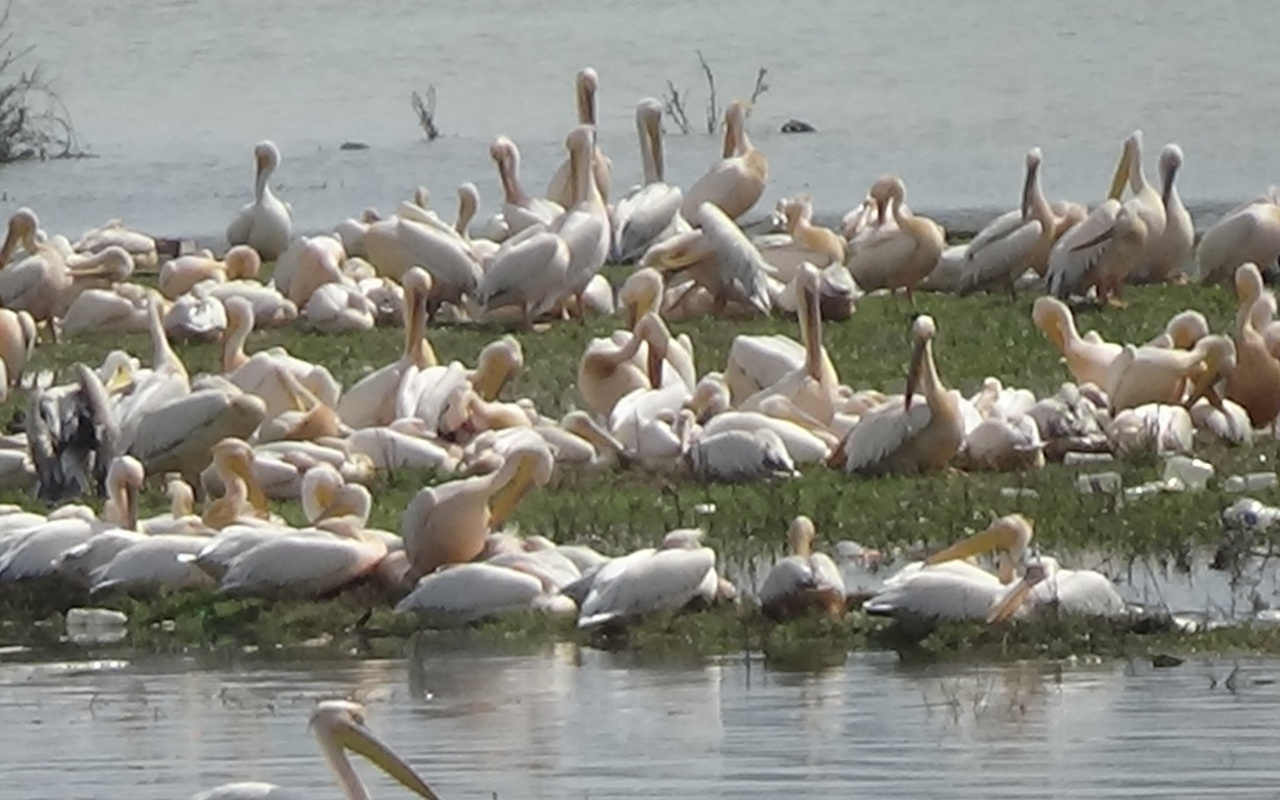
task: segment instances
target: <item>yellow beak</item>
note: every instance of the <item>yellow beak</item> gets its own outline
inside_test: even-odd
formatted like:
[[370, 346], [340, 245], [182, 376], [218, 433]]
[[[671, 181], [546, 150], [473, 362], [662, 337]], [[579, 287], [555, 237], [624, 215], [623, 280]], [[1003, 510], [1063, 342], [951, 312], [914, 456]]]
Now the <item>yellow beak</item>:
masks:
[[1133, 158], [1132, 149], [1127, 140], [1121, 156], [1118, 162], [1113, 177], [1108, 194], [1109, 199], [1120, 200], [1128, 181]]
[[1003, 622], [1015, 614], [1023, 605], [1035, 585], [1023, 579], [990, 610], [986, 621], [991, 624]]
[[438, 796], [417, 772], [365, 727], [357, 725], [346, 725], [335, 731], [333, 738], [336, 744], [362, 756], [381, 769], [411, 792], [428, 800], [439, 800]]

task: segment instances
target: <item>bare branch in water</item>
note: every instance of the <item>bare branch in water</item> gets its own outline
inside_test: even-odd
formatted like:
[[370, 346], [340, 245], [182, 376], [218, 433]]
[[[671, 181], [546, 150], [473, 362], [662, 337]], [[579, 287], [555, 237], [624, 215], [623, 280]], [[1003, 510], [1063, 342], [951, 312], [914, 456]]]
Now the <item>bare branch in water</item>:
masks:
[[714, 74], [700, 50], [696, 50], [696, 54], [706, 78], [709, 89], [709, 96], [707, 108], [707, 131], [708, 135], [714, 135], [717, 129], [719, 121], [719, 112], [717, 102], [716, 86]]
[[418, 117], [420, 126], [429, 141], [433, 141], [440, 136], [440, 132], [435, 123], [436, 91], [433, 84], [429, 84], [426, 94], [425, 99], [416, 90], [411, 93], [411, 104]]
[[750, 98], [750, 105], [754, 106], [758, 98], [764, 93], [768, 91], [769, 87], [765, 80], [768, 70], [764, 67], [759, 67], [754, 86]]
[[685, 102], [688, 96], [687, 92], [681, 93], [671, 80], [667, 80], [667, 91], [663, 96], [663, 104], [665, 113], [679, 129], [682, 134], [688, 134], [690, 130], [690, 125], [685, 108]]
[[14, 75], [17, 63], [32, 52], [32, 47], [17, 48], [13, 45], [14, 33], [10, 26], [11, 0], [0, 12], [0, 164], [18, 161], [83, 157], [89, 155], [80, 145], [68, 109], [51, 87], [38, 65]]

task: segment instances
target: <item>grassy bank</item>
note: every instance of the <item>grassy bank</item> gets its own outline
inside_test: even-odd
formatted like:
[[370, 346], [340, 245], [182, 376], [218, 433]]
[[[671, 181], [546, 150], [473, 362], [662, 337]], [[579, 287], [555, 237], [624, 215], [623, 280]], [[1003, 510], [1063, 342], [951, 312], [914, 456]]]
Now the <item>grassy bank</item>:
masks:
[[[1193, 494], [1166, 493], [1127, 502], [1076, 491], [1078, 468], [1055, 466], [1024, 475], [952, 474], [864, 481], [815, 467], [798, 479], [775, 485], [706, 486], [670, 476], [631, 471], [605, 473], [559, 469], [550, 487], [529, 496], [513, 519], [522, 531], [615, 552], [650, 544], [670, 528], [700, 523], [709, 529], [709, 541], [728, 561], [740, 563], [781, 551], [787, 522], [798, 512], [811, 515], [822, 546], [847, 538], [878, 549], [933, 547], [986, 524], [995, 515], [1018, 511], [1036, 519], [1036, 542], [1046, 551], [1066, 557], [1087, 551], [1178, 566], [1188, 564], [1221, 541], [1220, 510], [1237, 498], [1219, 488], [1227, 475], [1274, 467], [1278, 444], [1268, 437], [1249, 448], [1206, 450], [1202, 455], [1219, 469], [1208, 490]], [[130, 641], [143, 648], [185, 647], [201, 643], [267, 646], [329, 636], [328, 645], [360, 649], [362, 640], [400, 640], [409, 630], [370, 598], [360, 595], [323, 603], [268, 606], [191, 595], [144, 603], [121, 601], [131, 618]], [[920, 296], [919, 307], [938, 321], [936, 354], [944, 382], [971, 394], [987, 375], [1043, 395], [1070, 378], [1051, 345], [1030, 323], [1031, 298]], [[1120, 654], [1167, 646], [1172, 636], [1189, 649], [1204, 646], [1280, 651], [1280, 640], [1267, 631], [1247, 629], [1200, 638], [1054, 622], [991, 631], [951, 627], [909, 649], [1015, 655]], [[748, 613], [717, 612], [707, 616], [658, 621], [623, 644], [650, 649], [686, 641], [705, 652], [812, 650], [811, 641], [835, 644], [835, 651], [895, 645], [881, 624], [853, 615], [844, 626], [774, 628]], [[901, 389], [906, 368], [908, 308], [883, 297], [866, 298], [849, 321], [825, 326], [825, 342], [843, 382], [857, 388]], [[504, 393], [505, 398], [529, 397], [544, 413], [557, 416], [577, 405], [576, 366], [587, 341], [618, 326], [611, 318], [520, 334], [527, 366]], [[1203, 311], [1215, 330], [1225, 331], [1232, 317], [1233, 298], [1223, 290], [1175, 286], [1127, 289], [1130, 309], [1081, 313], [1081, 330], [1096, 329], [1108, 340], [1144, 342], [1158, 333], [1171, 315], [1188, 307]], [[253, 333], [248, 350], [282, 345], [299, 357], [323, 363], [347, 386], [369, 369], [398, 358], [402, 332], [390, 329], [348, 336], [313, 336], [288, 329]], [[693, 338], [699, 372], [723, 369], [731, 338], [740, 333], [794, 333], [794, 321], [774, 319], [745, 322], [702, 321], [671, 326]], [[74, 362], [98, 363], [109, 349], [123, 348], [148, 360], [150, 347], [142, 335], [41, 347], [32, 368], [65, 371]], [[441, 477], [405, 472], [380, 477], [371, 525], [398, 531], [401, 511], [415, 491]], [[473, 363], [478, 350], [500, 333], [490, 328], [431, 328], [429, 335], [440, 359]], [[523, 621], [486, 626], [471, 636], [581, 640], [572, 625]], [[25, 631], [52, 610], [35, 599], [11, 596], [0, 600]], [[218, 347], [184, 342], [175, 346], [193, 374], [216, 369]], [[1126, 487], [1158, 478], [1159, 463], [1146, 461], [1105, 466], [1122, 474]], [[162, 510], [164, 500], [156, 489], [143, 495], [143, 515]], [[294, 504], [276, 503], [276, 510], [295, 523], [302, 517]], [[0, 500], [34, 505], [29, 498], [11, 493]], [[6, 407], [10, 415], [22, 399], [14, 397]], [[1265, 492], [1256, 496], [1265, 502], [1280, 498]], [[46, 627], [56, 638], [60, 625]]]

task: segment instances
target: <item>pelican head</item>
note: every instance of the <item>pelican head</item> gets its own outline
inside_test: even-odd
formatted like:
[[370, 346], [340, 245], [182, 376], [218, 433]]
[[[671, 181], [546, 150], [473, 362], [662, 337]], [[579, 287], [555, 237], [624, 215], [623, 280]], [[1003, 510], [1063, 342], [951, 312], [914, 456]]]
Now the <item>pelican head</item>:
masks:
[[88, 259], [84, 265], [70, 270], [73, 277], [80, 278], [101, 278], [113, 283], [125, 280], [132, 274], [134, 267], [132, 256], [124, 248], [117, 245], [111, 245]]
[[587, 67], [578, 72], [576, 82], [576, 90], [579, 119], [580, 123], [592, 125], [596, 125], [596, 109], [595, 96], [599, 87], [599, 78], [595, 68]]
[[261, 257], [256, 250], [246, 245], [238, 245], [229, 249], [224, 257], [225, 272], [228, 279], [233, 280], [258, 278], [261, 268]]
[[500, 339], [490, 343], [481, 350], [478, 358], [476, 372], [471, 381], [475, 391], [483, 400], [490, 401], [495, 399], [512, 376], [524, 367], [524, 363], [522, 347], [517, 339], [509, 334]]
[[936, 334], [936, 324], [930, 315], [919, 315], [912, 323], [911, 330], [913, 341], [913, 349], [907, 379], [907, 383], [904, 398], [904, 408], [909, 409], [912, 398], [916, 391], [926, 366], [925, 362], [932, 340]]
[[278, 167], [281, 157], [278, 147], [270, 140], [264, 140], [255, 145], [254, 150], [255, 165], [257, 173], [269, 175]]
[[1012, 582], [1016, 566], [1024, 560], [1034, 532], [1034, 522], [1021, 514], [1012, 514], [997, 519], [983, 531], [930, 556], [926, 561], [926, 565], [934, 565], [950, 561], [998, 551], [1004, 554], [999, 566], [999, 578], [1004, 585]]
[[1195, 310], [1183, 310], [1170, 319], [1165, 330], [1174, 348], [1181, 349], [1190, 349], [1201, 339], [1210, 334], [1208, 321], [1203, 314]]
[[595, 130], [593, 126], [588, 124], [583, 124], [575, 127], [566, 135], [565, 146], [570, 154], [589, 155], [595, 143]]
[[1037, 174], [1043, 160], [1043, 155], [1040, 147], [1034, 147], [1027, 151], [1025, 162], [1025, 178], [1020, 209], [1022, 218], [1026, 219], [1029, 213]]
[[39, 223], [35, 212], [26, 207], [22, 207], [13, 213], [9, 219], [6, 237], [3, 244], [0, 248], [0, 265], [7, 263], [18, 244], [22, 244], [27, 250], [34, 250]]
[[1192, 352], [1199, 354], [1203, 358], [1201, 370], [1194, 376], [1188, 397], [1184, 405], [1189, 408], [1202, 397], [1208, 399], [1210, 403], [1224, 412], [1222, 394], [1216, 387], [1220, 380], [1229, 376], [1235, 369], [1237, 362], [1236, 346], [1230, 337], [1215, 334], [1204, 337], [1197, 342]]
[[1173, 192], [1177, 175], [1183, 164], [1183, 151], [1177, 144], [1170, 143], [1164, 147], [1159, 158], [1159, 168], [1162, 184], [1162, 203], [1167, 205]]
[[1021, 580], [1005, 594], [990, 611], [986, 621], [991, 624], [1002, 622], [1013, 616], [1024, 604], [1034, 587], [1048, 578], [1051, 568], [1046, 564], [1039, 560], [1028, 565]]
[[900, 206], [905, 198], [905, 185], [902, 179], [896, 175], [885, 175], [875, 181], [867, 194], [876, 204], [878, 224], [884, 224], [888, 209], [891, 203]]
[[664, 283], [661, 272], [651, 267], [641, 267], [633, 272], [625, 281], [619, 292], [619, 304], [624, 307], [625, 325], [628, 329], [634, 329], [637, 321], [649, 312], [660, 310], [660, 303], [664, 289]]
[[554, 459], [549, 449], [541, 445], [524, 445], [513, 450], [506, 458], [497, 475], [501, 487], [490, 499], [490, 523], [493, 528], [499, 526], [508, 519], [520, 501], [532, 488], [545, 486], [550, 482], [554, 469]]
[[1052, 340], [1057, 347], [1062, 348], [1067, 337], [1067, 333], [1074, 327], [1074, 321], [1070, 308], [1060, 300], [1054, 297], [1046, 295], [1037, 299], [1033, 306], [1032, 318], [1034, 324]]
[[808, 516], [801, 515], [794, 518], [788, 529], [787, 538], [790, 545], [792, 554], [797, 556], [806, 557], [811, 554], [812, 544], [816, 536], [814, 524]]
[[318, 704], [310, 719], [309, 727], [317, 739], [347, 792], [347, 797], [368, 797], [367, 793], [360, 784], [355, 772], [343, 756], [343, 750], [349, 750], [363, 756], [413, 793], [428, 800], [438, 800], [438, 796], [414, 770], [367, 727], [364, 708], [359, 703], [343, 700], [326, 700]]
[[138, 519], [138, 496], [145, 478], [144, 468], [136, 458], [126, 455], [113, 459], [107, 471], [106, 484], [109, 496], [116, 497], [121, 517], [124, 521], [123, 527], [129, 530], [136, 530]]
[[1131, 182], [1131, 177], [1136, 169], [1140, 171], [1141, 167], [1140, 162], [1141, 156], [1143, 135], [1141, 130], [1137, 129], [1126, 138], [1123, 147], [1121, 157], [1117, 164], [1108, 194], [1109, 199], [1120, 199], [1126, 184]]
[[1256, 264], [1249, 262], [1240, 265], [1235, 271], [1234, 280], [1237, 296], [1242, 304], [1251, 303], [1263, 293], [1264, 283], [1259, 269]]

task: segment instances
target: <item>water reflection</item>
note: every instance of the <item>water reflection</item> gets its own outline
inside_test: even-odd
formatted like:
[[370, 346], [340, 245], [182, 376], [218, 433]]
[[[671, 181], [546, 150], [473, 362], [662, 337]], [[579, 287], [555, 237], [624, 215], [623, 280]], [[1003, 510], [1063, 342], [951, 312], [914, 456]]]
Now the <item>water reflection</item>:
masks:
[[[0, 662], [0, 714], [8, 728], [0, 800], [34, 797], [173, 798], [232, 780], [260, 779], [331, 797], [338, 793], [305, 723], [318, 698], [344, 696], [363, 700], [374, 729], [422, 771], [444, 797], [762, 797], [798, 790], [811, 797], [996, 797], [1269, 796], [1279, 777], [1270, 740], [1280, 704], [1276, 660], [1191, 660], [1178, 669], [1152, 669], [1148, 662], [1096, 664], [902, 667], [891, 654], [866, 654], [815, 674], [780, 673], [739, 657], [690, 668], [563, 646], [521, 656], [466, 652], [418, 643], [403, 661], [212, 666], [186, 659], [64, 664]], [[404, 795], [375, 770], [358, 767], [376, 798]]]

